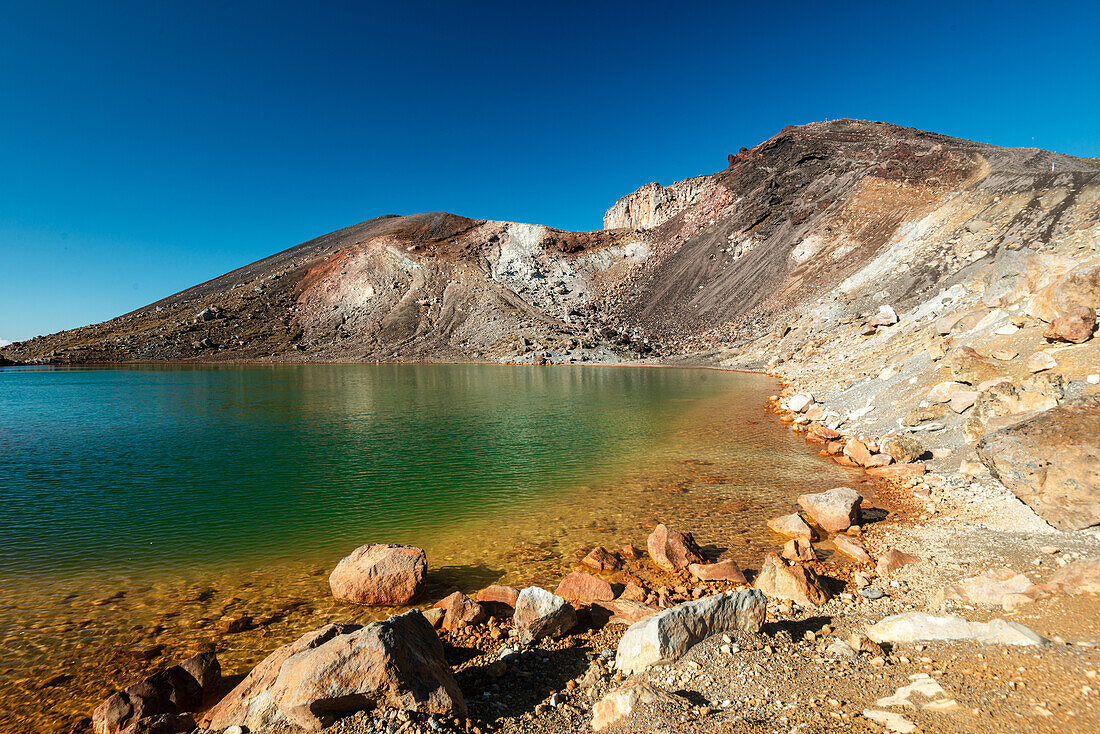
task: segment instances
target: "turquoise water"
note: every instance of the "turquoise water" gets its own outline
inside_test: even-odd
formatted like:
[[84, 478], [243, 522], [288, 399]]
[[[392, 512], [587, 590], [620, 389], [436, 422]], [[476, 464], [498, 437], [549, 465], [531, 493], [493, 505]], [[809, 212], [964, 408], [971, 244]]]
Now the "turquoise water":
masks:
[[370, 540], [415, 541], [464, 521], [516, 511], [535, 498], [584, 480], [663, 441], [688, 402], [726, 393], [745, 377], [723, 372], [585, 367], [537, 369], [487, 366], [313, 365], [288, 367], [154, 368], [67, 370], [6, 370], [0, 381], [0, 575], [85, 572], [205, 564], [231, 564], [325, 555]]
[[[0, 370], [0, 732], [24, 732], [30, 719], [42, 730], [63, 731], [110, 693], [208, 644], [228, 674], [243, 674], [276, 647], [328, 622], [365, 622], [396, 611], [353, 607], [331, 599], [326, 575], [341, 557], [365, 542], [408, 542], [426, 548], [429, 566], [424, 605], [458, 589], [471, 593], [492, 582], [554, 586], [593, 545], [642, 547], [657, 521], [691, 531], [712, 557], [733, 558], [750, 570], [783, 541], [766, 530], [766, 518], [792, 511], [796, 494], [828, 488], [855, 478], [761, 409], [776, 382], [763, 376], [709, 370], [425, 365], [308, 365]], [[260, 620], [253, 629], [232, 636], [218, 632], [221, 618], [241, 614]]]

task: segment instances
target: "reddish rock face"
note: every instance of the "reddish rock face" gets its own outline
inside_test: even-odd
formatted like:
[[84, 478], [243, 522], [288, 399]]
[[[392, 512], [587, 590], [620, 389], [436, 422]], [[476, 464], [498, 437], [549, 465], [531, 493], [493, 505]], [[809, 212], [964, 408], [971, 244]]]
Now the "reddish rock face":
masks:
[[1079, 307], [1071, 310], [1066, 314], [1053, 319], [1043, 333], [1043, 337], [1050, 340], [1082, 343], [1090, 339], [1096, 327], [1096, 314], [1093, 308]]
[[217, 690], [220, 683], [220, 668], [214, 653], [203, 653], [148, 677], [109, 697], [95, 709], [92, 719], [95, 734], [117, 734], [124, 731], [137, 733], [151, 731], [155, 727], [163, 728], [187, 724], [178, 715], [201, 709], [206, 698]]
[[488, 615], [482, 605], [471, 600], [458, 590], [435, 604], [434, 608], [443, 609], [445, 613], [442, 623], [442, 628], [451, 631], [458, 629], [462, 622], [462, 626], [482, 623], [488, 619]]
[[581, 562], [581, 564], [594, 570], [600, 572], [600, 571], [607, 572], [619, 569], [622, 565], [621, 561], [606, 549], [598, 546], [590, 551]]
[[700, 563], [704, 562], [701, 552], [690, 533], [680, 533], [669, 529], [663, 524], [658, 524], [648, 539], [647, 545], [650, 556], [657, 565], [669, 570], [677, 570], [686, 568], [690, 563]]
[[846, 487], [839, 487], [826, 492], [802, 495], [798, 499], [799, 504], [821, 527], [830, 532], [840, 532], [855, 524], [859, 524], [861, 518], [860, 507], [863, 498], [858, 492]]
[[977, 452], [982, 461], [999, 480], [1047, 522], [1064, 531], [1077, 530], [1100, 524], [1100, 445], [1097, 438], [1100, 434], [1100, 396], [1093, 395], [1073, 400], [997, 431], [988, 433], [978, 444]]
[[554, 593], [558, 596], [568, 600], [587, 604], [597, 601], [610, 601], [615, 597], [611, 586], [608, 582], [593, 575], [580, 571], [576, 571], [563, 578]]
[[896, 464], [882, 467], [868, 468], [865, 472], [870, 476], [891, 479], [900, 479], [923, 475], [927, 469], [923, 463], [909, 463], [907, 464]]
[[815, 608], [826, 603], [832, 597], [815, 572], [810, 568], [798, 565], [790, 565], [772, 552], [766, 558], [754, 586], [766, 595], [774, 598], [790, 600], [802, 607]]
[[846, 535], [841, 534], [833, 537], [832, 541], [837, 551], [845, 555], [861, 564], [870, 564], [872, 561], [861, 541]]
[[774, 532], [785, 537], [792, 538], [799, 538], [810, 542], [817, 539], [817, 534], [801, 517], [798, 513], [791, 514], [771, 519], [767, 523], [768, 528]]
[[504, 604], [514, 609], [519, 592], [519, 590], [511, 586], [494, 584], [477, 592], [476, 599], [479, 602], [492, 602]]
[[841, 438], [842, 434], [825, 426], [818, 424], [814, 424], [807, 431], [808, 435], [827, 442]]
[[340, 561], [329, 577], [330, 588], [336, 599], [369, 606], [383, 606], [404, 605], [413, 600], [422, 590], [427, 566], [425, 553], [422, 549], [410, 546], [382, 544], [368, 544], [357, 549]]
[[747, 580], [738, 565], [732, 560], [725, 560], [717, 563], [709, 564], [692, 563], [687, 567], [695, 578], [701, 581], [717, 581], [722, 580], [745, 584]]
[[852, 438], [847, 441], [843, 453], [859, 465], [864, 466], [868, 465], [872, 459], [872, 454], [864, 443], [858, 439]]

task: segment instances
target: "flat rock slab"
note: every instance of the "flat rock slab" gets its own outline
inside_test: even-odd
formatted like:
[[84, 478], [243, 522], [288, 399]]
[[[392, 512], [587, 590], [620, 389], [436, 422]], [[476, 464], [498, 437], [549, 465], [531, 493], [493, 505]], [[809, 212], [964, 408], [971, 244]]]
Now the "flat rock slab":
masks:
[[765, 619], [766, 603], [764, 595], [755, 589], [707, 597], [677, 605], [629, 627], [620, 640], [616, 657], [616, 667], [626, 674], [637, 673], [653, 665], [670, 663], [680, 658], [694, 645], [714, 634], [738, 630], [759, 633]]
[[734, 560], [726, 560], [711, 564], [690, 564], [687, 570], [699, 581], [717, 581], [722, 580], [745, 584], [747, 580], [742, 570]]
[[1100, 437], [1100, 396], [1092, 395], [1073, 400], [984, 436], [978, 444], [976, 452], [993, 475], [1048, 523], [1063, 531], [1084, 529], [1100, 523]]
[[933, 615], [921, 612], [911, 612], [888, 617], [867, 628], [867, 637], [876, 642], [903, 643], [919, 641], [948, 640], [971, 640], [985, 644], [1044, 645], [1050, 643], [1047, 639], [1019, 624], [999, 619], [984, 623], [969, 621], [961, 617], [949, 615]]
[[554, 593], [558, 596], [568, 600], [588, 604], [598, 601], [609, 601], [614, 599], [615, 595], [610, 583], [594, 575], [581, 571], [575, 571], [562, 579]]

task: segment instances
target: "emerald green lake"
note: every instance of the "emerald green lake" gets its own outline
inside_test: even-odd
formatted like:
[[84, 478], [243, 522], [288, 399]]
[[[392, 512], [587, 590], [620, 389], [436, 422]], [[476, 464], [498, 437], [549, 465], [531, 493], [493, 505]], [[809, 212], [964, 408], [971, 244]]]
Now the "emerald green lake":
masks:
[[[23, 731], [28, 711], [60, 731], [110, 693], [204, 645], [217, 650], [224, 672], [241, 675], [276, 647], [330, 621], [365, 622], [397, 610], [359, 608], [332, 600], [326, 575], [343, 555], [369, 542], [411, 543], [426, 548], [429, 566], [424, 606], [459, 588], [469, 594], [492, 582], [553, 587], [593, 545], [642, 547], [657, 521], [693, 532], [712, 559], [732, 558], [750, 570], [782, 541], [765, 530], [766, 518], [792, 511], [796, 494], [859, 481], [850, 471], [822, 460], [811, 446], [762, 409], [776, 382], [766, 376], [697, 369], [459, 365], [252, 365], [0, 370], [0, 731]], [[219, 633], [225, 620], [243, 615], [254, 621], [244, 633]]]

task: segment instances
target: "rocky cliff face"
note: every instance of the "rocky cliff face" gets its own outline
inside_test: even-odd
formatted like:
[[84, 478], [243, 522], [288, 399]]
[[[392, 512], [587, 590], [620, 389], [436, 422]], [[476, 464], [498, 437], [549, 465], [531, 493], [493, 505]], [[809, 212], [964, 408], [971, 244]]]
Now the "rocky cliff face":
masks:
[[649, 183], [616, 202], [605, 214], [603, 220], [604, 229], [628, 229], [639, 230], [657, 227], [699, 201], [714, 189], [714, 180], [707, 176], [700, 176], [675, 183], [667, 188], [656, 182]]

